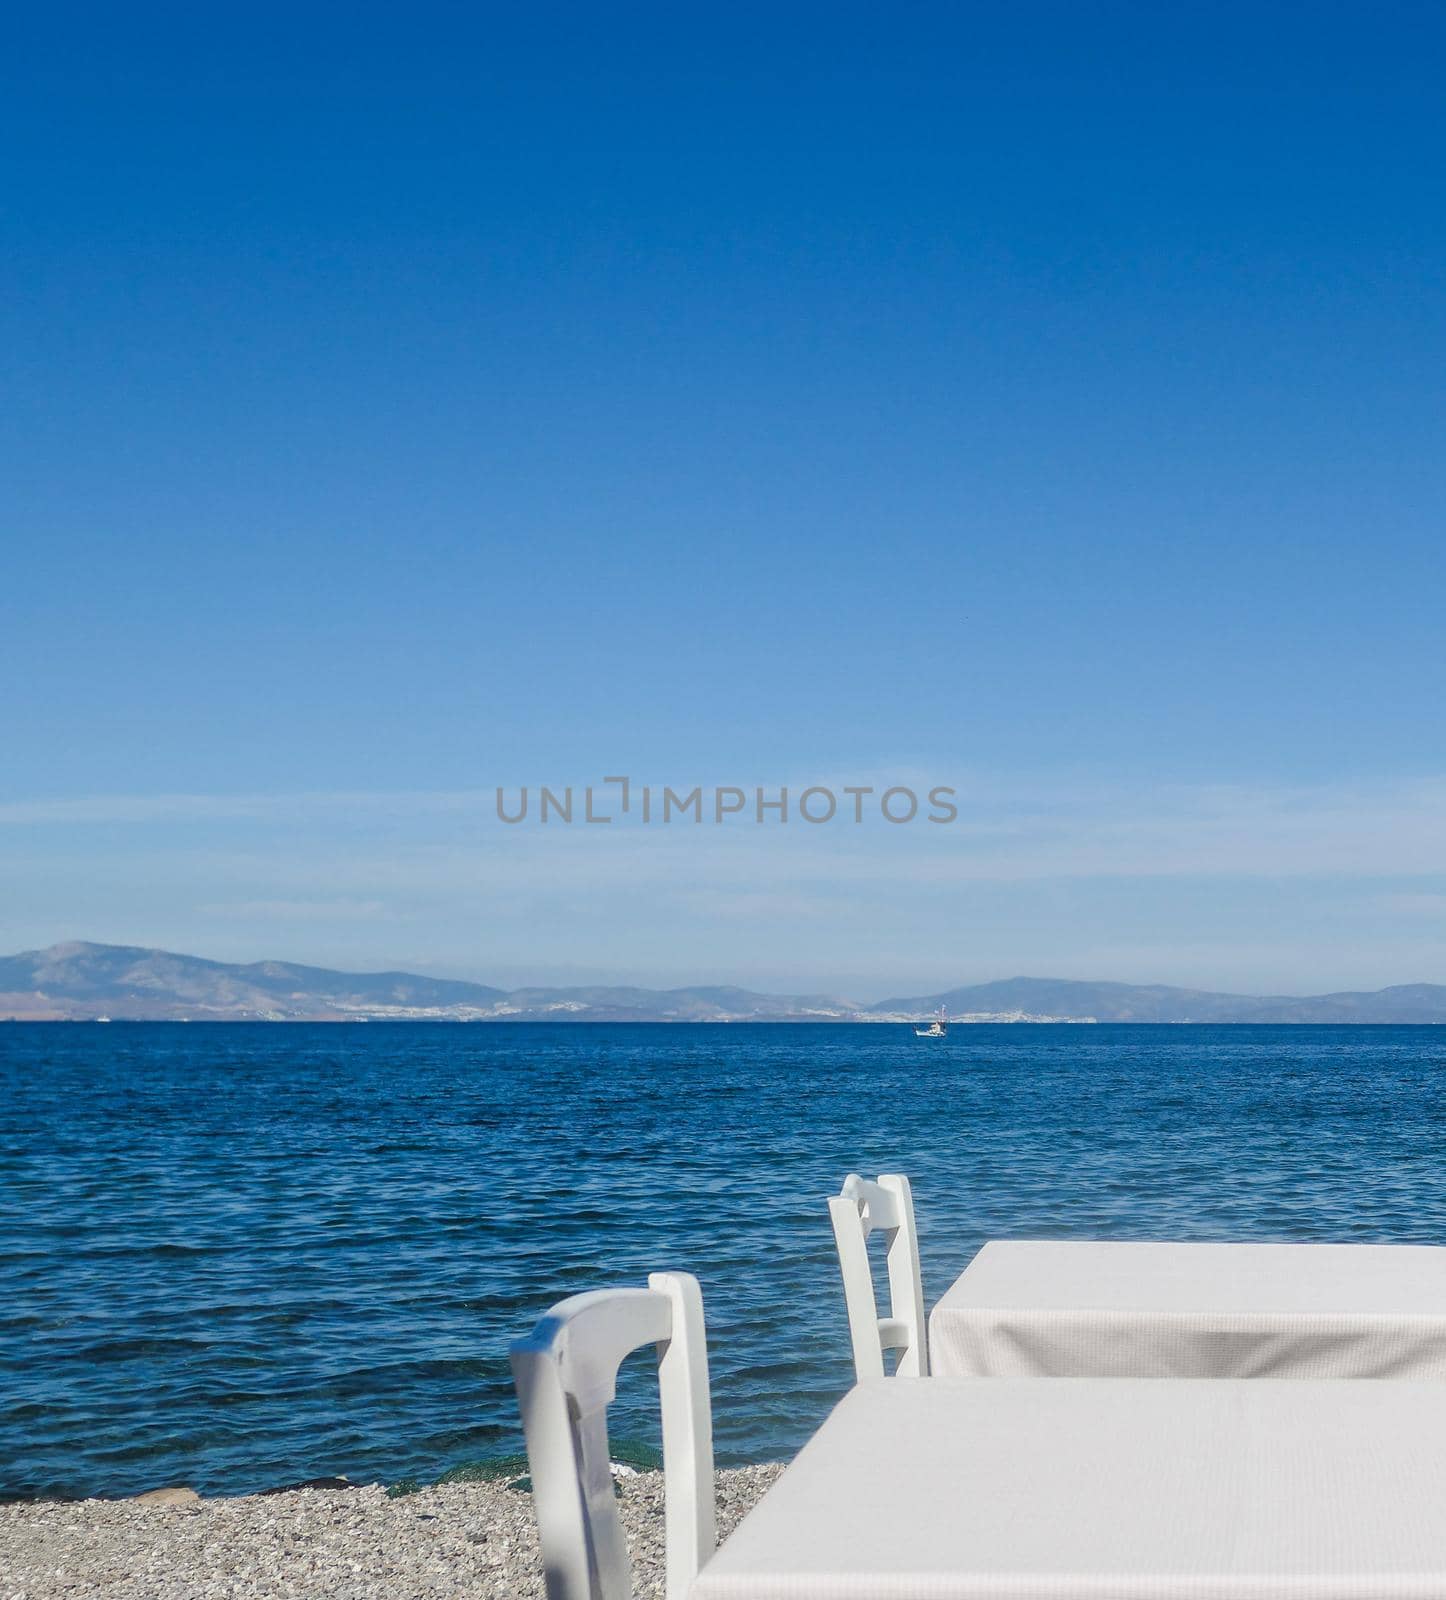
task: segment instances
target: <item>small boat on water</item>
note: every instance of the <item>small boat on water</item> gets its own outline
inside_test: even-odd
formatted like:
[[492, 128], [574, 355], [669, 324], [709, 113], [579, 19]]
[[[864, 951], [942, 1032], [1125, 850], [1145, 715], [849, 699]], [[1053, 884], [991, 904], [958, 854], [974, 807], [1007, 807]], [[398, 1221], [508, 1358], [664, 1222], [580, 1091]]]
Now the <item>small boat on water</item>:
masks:
[[915, 1027], [915, 1036], [919, 1038], [947, 1038], [947, 1020], [945, 1008], [941, 1006], [936, 1016], [927, 1026]]

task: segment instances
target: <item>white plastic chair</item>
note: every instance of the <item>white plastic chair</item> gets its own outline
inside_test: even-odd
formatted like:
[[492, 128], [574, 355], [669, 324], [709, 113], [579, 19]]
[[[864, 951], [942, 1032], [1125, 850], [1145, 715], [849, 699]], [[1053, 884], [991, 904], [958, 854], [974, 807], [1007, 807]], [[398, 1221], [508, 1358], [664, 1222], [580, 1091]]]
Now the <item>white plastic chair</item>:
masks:
[[582, 1294], [560, 1302], [538, 1322], [530, 1335], [511, 1346], [511, 1362], [524, 1428], [549, 1600], [632, 1600], [633, 1580], [610, 1468], [605, 1409], [615, 1397], [617, 1371], [626, 1355], [648, 1343], [657, 1344], [665, 1483], [667, 1598], [680, 1600], [716, 1544], [711, 1413], [702, 1296], [696, 1278], [682, 1273], [650, 1274], [647, 1289], [611, 1289]]
[[[898, 1376], [926, 1376], [929, 1371], [921, 1270], [910, 1185], [905, 1175], [881, 1174], [875, 1182], [850, 1173], [839, 1195], [830, 1198], [829, 1206], [843, 1280], [857, 1381], [885, 1376], [884, 1351], [898, 1350], [895, 1372]], [[868, 1237], [878, 1231], [886, 1236], [891, 1315], [879, 1317], [868, 1253]]]

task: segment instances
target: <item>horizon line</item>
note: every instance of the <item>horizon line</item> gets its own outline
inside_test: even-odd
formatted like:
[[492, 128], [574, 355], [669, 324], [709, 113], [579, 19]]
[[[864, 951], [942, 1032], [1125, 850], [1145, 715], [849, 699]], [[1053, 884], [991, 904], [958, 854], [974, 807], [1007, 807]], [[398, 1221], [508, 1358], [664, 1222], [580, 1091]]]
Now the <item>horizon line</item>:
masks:
[[[353, 978], [408, 977], [427, 981], [493, 989], [510, 996], [530, 991], [607, 990], [628, 989], [663, 995], [722, 988], [773, 999], [818, 999], [857, 1005], [848, 995], [806, 989], [764, 990], [736, 982], [708, 980], [662, 986], [631, 981], [565, 983], [532, 982], [508, 986], [474, 978], [446, 977], [400, 967], [354, 969], [320, 966], [315, 963], [274, 956], [248, 961], [227, 960], [164, 947], [83, 939], [71, 939], [19, 950], [0, 957], [0, 961], [18, 960], [70, 949], [122, 951], [201, 962], [220, 967], [241, 968], [282, 965]], [[1077, 978], [1015, 972], [1007, 976], [959, 982], [914, 994], [895, 993], [862, 1003], [861, 1009], [870, 1009], [890, 1002], [936, 999], [955, 992], [1021, 982], [1165, 991], [1214, 998], [1295, 1001], [1319, 1000], [1348, 995], [1377, 996], [1401, 989], [1446, 987], [1430, 980], [1412, 980], [1369, 988], [1338, 988], [1308, 993], [1262, 992], [1204, 988], [1195, 985], [1109, 978]], [[1172, 1026], [1181, 1024], [1138, 1024]], [[1414, 1024], [1371, 1024], [1389, 1026]]]

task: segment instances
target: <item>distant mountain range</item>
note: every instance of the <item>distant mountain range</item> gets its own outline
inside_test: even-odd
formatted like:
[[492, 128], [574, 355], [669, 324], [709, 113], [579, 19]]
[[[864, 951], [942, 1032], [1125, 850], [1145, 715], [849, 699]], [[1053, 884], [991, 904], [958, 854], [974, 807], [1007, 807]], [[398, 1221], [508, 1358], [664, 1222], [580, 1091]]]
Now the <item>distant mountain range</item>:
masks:
[[481, 984], [395, 972], [352, 974], [282, 962], [231, 964], [147, 948], [74, 942], [0, 959], [0, 1018], [154, 1020], [558, 1020], [617, 1021], [848, 1020], [861, 1008], [825, 997], [764, 995], [726, 986], [661, 991], [626, 987], [529, 988], [510, 991]]
[[868, 1009], [873, 1013], [883, 1012], [916, 1015], [944, 1007], [951, 1018], [990, 1020], [1030, 1020], [1037, 1016], [1105, 1022], [1160, 1023], [1218, 1023], [1409, 1024], [1446, 1023], [1446, 986], [1430, 984], [1399, 985], [1369, 992], [1348, 991], [1307, 997], [1240, 995], [1166, 986], [1021, 977], [953, 989], [939, 994], [885, 1000]]
[[915, 1020], [944, 1008], [952, 1020], [969, 1022], [1304, 1023], [1446, 1023], [1446, 985], [1420, 984], [1307, 997], [1247, 996], [1179, 988], [1022, 977], [867, 1004], [820, 995], [770, 995], [738, 988], [706, 986], [666, 990], [608, 986], [509, 989], [398, 972], [351, 974], [281, 962], [231, 964], [146, 948], [74, 942], [0, 959], [0, 1020], [315, 1020], [809, 1022], [879, 1022]]

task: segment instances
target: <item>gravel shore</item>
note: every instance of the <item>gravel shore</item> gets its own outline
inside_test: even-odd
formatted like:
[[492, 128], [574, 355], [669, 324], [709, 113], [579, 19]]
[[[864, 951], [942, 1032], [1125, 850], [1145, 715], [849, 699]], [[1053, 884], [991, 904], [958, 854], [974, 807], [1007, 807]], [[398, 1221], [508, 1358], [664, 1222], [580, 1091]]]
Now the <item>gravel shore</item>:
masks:
[[[305, 1490], [223, 1499], [45, 1502], [0, 1506], [0, 1600], [55, 1600], [82, 1596], [122, 1600], [464, 1600], [542, 1600], [543, 1592], [530, 1495], [498, 1483], [452, 1483], [391, 1499], [380, 1486]], [[663, 1475], [645, 1472], [620, 1480], [620, 1509], [633, 1557], [639, 1600], [663, 1596]], [[782, 1470], [777, 1466], [759, 1466], [717, 1474], [719, 1536], [723, 1538]]]

